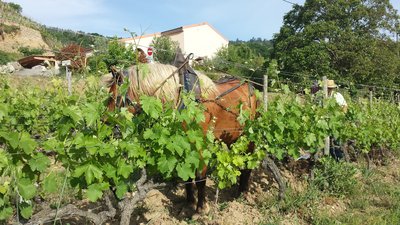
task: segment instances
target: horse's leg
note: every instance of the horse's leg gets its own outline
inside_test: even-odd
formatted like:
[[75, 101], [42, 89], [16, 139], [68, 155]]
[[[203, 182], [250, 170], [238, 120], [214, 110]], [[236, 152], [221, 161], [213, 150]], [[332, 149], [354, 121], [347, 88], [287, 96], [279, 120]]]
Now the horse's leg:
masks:
[[196, 184], [198, 192], [198, 196], [197, 209], [196, 208], [197, 213], [207, 213], [208, 208], [206, 204], [205, 203], [205, 198], [206, 180], [206, 174], [207, 168], [208, 167], [204, 166], [202, 171], [200, 175], [196, 177]]
[[[244, 192], [248, 190], [249, 185], [249, 181], [251, 173], [251, 170], [249, 169], [245, 169], [240, 171], [241, 173], [239, 180], [239, 195]], [[248, 152], [252, 153], [253, 151], [254, 153], [255, 146], [254, 142], [250, 142], [248, 146]]]
[[244, 192], [248, 191], [249, 185], [249, 181], [251, 173], [251, 170], [249, 169], [245, 169], [240, 171], [241, 172], [239, 180], [239, 195]]
[[192, 178], [188, 178], [190, 179], [185, 183], [186, 197], [187, 203], [190, 205], [195, 203], [193, 183], [192, 182]]

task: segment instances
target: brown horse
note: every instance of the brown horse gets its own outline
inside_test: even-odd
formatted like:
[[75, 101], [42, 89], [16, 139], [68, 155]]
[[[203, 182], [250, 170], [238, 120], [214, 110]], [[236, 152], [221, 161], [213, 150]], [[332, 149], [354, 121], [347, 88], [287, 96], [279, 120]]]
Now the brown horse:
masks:
[[[256, 111], [256, 99], [251, 86], [236, 79], [230, 79], [219, 83], [215, 83], [209, 78], [201, 73], [197, 73], [201, 88], [201, 95], [199, 100], [205, 107], [205, 121], [201, 124], [205, 133], [211, 124], [214, 128], [214, 134], [216, 138], [224, 142], [229, 146], [239, 138], [242, 132], [242, 127], [238, 121], [239, 110], [249, 110], [251, 114], [251, 118], [254, 118]], [[127, 106], [129, 111], [135, 114], [141, 110], [139, 96], [144, 95], [155, 96], [159, 98], [163, 101], [172, 101], [178, 104], [180, 87], [178, 70], [175, 66], [154, 63], [152, 64], [144, 64], [140, 66], [133, 66], [123, 73], [112, 71], [113, 77], [109, 82], [111, 97], [108, 103], [108, 109], [113, 110], [117, 107]], [[207, 166], [196, 173], [196, 184], [198, 191], [198, 199], [196, 211], [200, 212], [204, 210], [206, 177]], [[242, 170], [239, 182], [239, 193], [247, 190], [251, 170]], [[124, 80], [124, 76], [129, 77], [130, 84], [126, 96], [119, 96], [118, 91], [118, 86], [122, 84]], [[188, 182], [185, 187], [188, 203], [195, 203], [193, 187], [193, 183]], [[255, 146], [251, 143], [248, 150], [253, 151]], [[129, 103], [129, 106], [124, 104]]]

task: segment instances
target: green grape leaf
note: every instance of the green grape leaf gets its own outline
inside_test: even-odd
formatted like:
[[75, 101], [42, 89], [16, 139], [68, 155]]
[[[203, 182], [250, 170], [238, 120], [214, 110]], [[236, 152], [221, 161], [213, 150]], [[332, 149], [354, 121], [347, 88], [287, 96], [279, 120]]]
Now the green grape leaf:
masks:
[[141, 157], [146, 157], [146, 150], [138, 143], [129, 143], [128, 145], [127, 143], [126, 149], [128, 152], [128, 157], [138, 158]]
[[45, 171], [46, 168], [50, 165], [50, 161], [49, 158], [41, 153], [38, 153], [38, 154], [34, 156], [30, 159], [28, 163], [32, 171], [37, 171], [41, 172]]
[[88, 126], [92, 126], [100, 117], [100, 116], [99, 112], [94, 103], [87, 103], [85, 108], [81, 111], [83, 111], [83, 116], [85, 119]]
[[95, 202], [102, 197], [103, 193], [103, 191], [107, 190], [109, 188], [109, 184], [107, 183], [96, 183], [89, 186], [86, 192], [86, 196], [90, 201]]
[[18, 189], [19, 193], [24, 199], [28, 200], [32, 198], [36, 195], [36, 188], [32, 181], [26, 178], [21, 178], [23, 179], [18, 180]]
[[133, 165], [130, 165], [125, 163], [121, 161], [120, 162], [118, 166], [117, 173], [118, 175], [122, 175], [125, 179], [129, 177], [129, 176], [133, 171]]
[[10, 207], [6, 207], [4, 208], [0, 208], [0, 222], [1, 220], [5, 220], [7, 219], [13, 215], [13, 209]]
[[179, 177], [185, 181], [186, 181], [190, 178], [194, 178], [194, 172], [191, 167], [190, 164], [186, 163], [181, 163], [176, 166], [176, 170]]
[[147, 128], [143, 134], [143, 138], [146, 139], [154, 139], [154, 134], [151, 128]]
[[111, 144], [106, 144], [104, 143], [100, 148], [99, 150], [98, 148], [98, 151], [100, 155], [101, 156], [105, 156], [107, 153], [110, 157], [114, 157], [116, 152], [116, 151], [115, 147]]
[[87, 183], [87, 184], [91, 184], [94, 180], [95, 179], [101, 180], [103, 173], [98, 167], [92, 164], [86, 164], [76, 168], [73, 174], [74, 177], [79, 177], [83, 174], [85, 175], [85, 179]]
[[82, 118], [81, 113], [78, 107], [79, 106], [68, 106], [64, 107], [63, 111], [62, 111], [65, 116], [69, 116], [74, 122], [75, 123], [79, 122], [81, 119]]
[[21, 135], [19, 143], [19, 147], [27, 154], [31, 154], [36, 147], [37, 147], [37, 143], [32, 139], [31, 138], [29, 134], [25, 132], [24, 131]]
[[46, 140], [43, 144], [43, 148], [46, 150], [50, 151], [54, 151], [59, 152], [61, 148], [62, 151], [63, 149], [62, 142], [61, 144], [58, 140], [54, 139], [50, 139]]
[[160, 100], [154, 97], [142, 95], [140, 98], [141, 105], [144, 112], [151, 117], [155, 119], [158, 119], [160, 116], [162, 112], [162, 104]]
[[9, 166], [9, 162], [6, 151], [2, 148], [0, 148], [0, 172], [3, 168], [7, 168]]
[[33, 210], [33, 209], [32, 205], [29, 204], [25, 202], [24, 202], [19, 205], [20, 211], [21, 214], [23, 218], [28, 219], [32, 216]]
[[10, 146], [14, 149], [18, 147], [19, 139], [19, 134], [16, 132], [12, 132], [13, 131], [9, 132], [0, 132], [0, 137], [2, 137], [9, 142]]
[[128, 185], [126, 183], [122, 182], [120, 183], [116, 186], [116, 194], [119, 199], [122, 199], [127, 191], [128, 191]]
[[0, 121], [2, 121], [4, 117], [6, 117], [8, 114], [8, 109], [7, 105], [3, 104], [0, 104]]
[[106, 177], [114, 179], [116, 179], [116, 172], [117, 172], [116, 168], [112, 165], [108, 163], [104, 165], [102, 169], [104, 169], [102, 170], [106, 172], [105, 173]]
[[316, 137], [314, 133], [310, 133], [306, 136], [305, 141], [308, 147], [312, 147], [316, 142], [317, 141]]
[[159, 169], [161, 173], [165, 174], [169, 177], [173, 170], [177, 162], [177, 159], [172, 156], [166, 158], [166, 156], [161, 156], [163, 157], [160, 157], [158, 162], [157, 164]]
[[45, 192], [49, 193], [53, 193], [57, 192], [58, 188], [57, 181], [57, 177], [55, 173], [53, 172], [52, 171], [49, 175], [44, 178], [43, 183], [43, 188]]
[[198, 168], [199, 166], [200, 160], [200, 156], [198, 152], [196, 151], [192, 151], [186, 158], [185, 162], [191, 164], [195, 167], [193, 168]]

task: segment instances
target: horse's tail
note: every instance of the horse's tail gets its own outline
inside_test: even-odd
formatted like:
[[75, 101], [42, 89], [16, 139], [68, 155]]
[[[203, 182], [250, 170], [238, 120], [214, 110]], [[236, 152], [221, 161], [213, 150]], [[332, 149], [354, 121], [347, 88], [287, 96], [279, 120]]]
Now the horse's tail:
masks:
[[[257, 110], [260, 104], [260, 103], [256, 96], [255, 92], [255, 88], [254, 86], [251, 82], [247, 82], [248, 88], [248, 92], [250, 109], [252, 113], [253, 119], [257, 118], [259, 113], [258, 110]], [[254, 97], [254, 101], [253, 99]]]

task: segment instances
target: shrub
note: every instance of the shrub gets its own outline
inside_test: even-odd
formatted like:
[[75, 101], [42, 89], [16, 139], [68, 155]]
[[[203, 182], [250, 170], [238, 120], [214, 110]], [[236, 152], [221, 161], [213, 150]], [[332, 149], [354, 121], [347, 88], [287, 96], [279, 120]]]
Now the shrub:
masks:
[[8, 6], [13, 9], [13, 10], [19, 14], [22, 12], [22, 7], [18, 4], [11, 2], [6, 4], [8, 5]]
[[1, 24], [0, 25], [0, 31], [2, 30], [4, 33], [9, 34], [15, 34], [19, 32], [20, 31], [20, 27], [19, 27], [15, 25], [8, 25], [3, 23]]
[[154, 56], [155, 60], [161, 63], [168, 64], [170, 64], [174, 62], [176, 50], [178, 46], [178, 42], [172, 41], [170, 37], [164, 36], [160, 36], [162, 37], [155, 37], [153, 40], [151, 45], [155, 48], [155, 51]]
[[13, 53], [8, 53], [0, 50], [0, 65], [3, 65], [9, 62], [14, 61], [17, 57], [17, 55]]
[[334, 196], [340, 197], [352, 194], [356, 189], [357, 182], [354, 177], [356, 170], [352, 165], [342, 161], [338, 162], [330, 158], [324, 158], [320, 161], [320, 165], [314, 170], [315, 174], [315, 177], [311, 184], [316, 187], [320, 190], [328, 193]]
[[41, 55], [45, 52], [44, 51], [43, 49], [35, 48], [24, 47], [24, 46], [22, 47], [20, 47], [19, 46], [18, 51], [21, 53], [25, 56], [36, 55]]
[[106, 52], [101, 51], [97, 52], [93, 56], [89, 58], [88, 63], [90, 70], [93, 74], [97, 74], [97, 75], [106, 73], [110, 66], [115, 66], [125, 68], [135, 64], [136, 62], [136, 55], [131, 47], [125, 47], [123, 44], [119, 43], [117, 39], [114, 39], [108, 43]]

